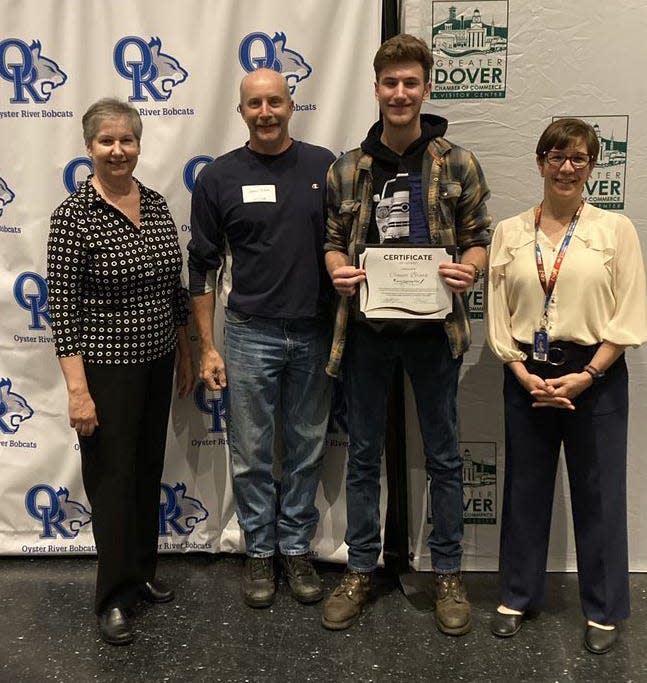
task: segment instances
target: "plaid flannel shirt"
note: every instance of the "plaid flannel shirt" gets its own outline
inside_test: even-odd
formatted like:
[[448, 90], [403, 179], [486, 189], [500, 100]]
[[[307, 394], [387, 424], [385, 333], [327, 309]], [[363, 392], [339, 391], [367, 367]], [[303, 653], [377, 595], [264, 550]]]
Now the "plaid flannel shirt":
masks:
[[[490, 239], [489, 228], [491, 221], [485, 203], [490, 194], [479, 163], [471, 152], [454, 145], [443, 137], [431, 140], [423, 157], [422, 171], [423, 207], [426, 215], [431, 246], [456, 248], [459, 253], [476, 246], [488, 247]], [[327, 181], [328, 198], [326, 251], [337, 251], [348, 255], [351, 263], [355, 262], [357, 246], [365, 243], [372, 213], [373, 199], [371, 168], [373, 159], [359, 148], [345, 154], [333, 163], [328, 172]], [[444, 322], [453, 357], [457, 358], [469, 348], [471, 337], [469, 314], [466, 297], [454, 294], [454, 311]], [[333, 377], [338, 376], [345, 343], [350, 301], [348, 297], [339, 297], [331, 352], [326, 372]]]

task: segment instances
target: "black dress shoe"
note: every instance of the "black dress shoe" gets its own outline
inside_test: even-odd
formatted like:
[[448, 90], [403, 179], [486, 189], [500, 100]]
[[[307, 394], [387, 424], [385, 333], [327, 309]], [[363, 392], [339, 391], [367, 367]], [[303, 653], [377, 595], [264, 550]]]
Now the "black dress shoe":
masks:
[[98, 620], [101, 637], [106, 642], [113, 645], [125, 645], [131, 643], [134, 636], [128, 619], [124, 611], [118, 607], [113, 607], [105, 610], [99, 614]]
[[174, 599], [174, 592], [172, 589], [168, 588], [161, 583], [156, 581], [150, 581], [143, 584], [141, 591], [142, 597], [147, 601], [153, 603], [165, 603]]
[[491, 623], [491, 631], [495, 636], [503, 638], [515, 636], [520, 631], [524, 617], [524, 615], [508, 614], [501, 613], [497, 611]]
[[604, 654], [612, 649], [617, 639], [618, 631], [617, 627], [611, 630], [601, 629], [587, 624], [584, 637], [584, 643], [587, 650], [595, 654]]

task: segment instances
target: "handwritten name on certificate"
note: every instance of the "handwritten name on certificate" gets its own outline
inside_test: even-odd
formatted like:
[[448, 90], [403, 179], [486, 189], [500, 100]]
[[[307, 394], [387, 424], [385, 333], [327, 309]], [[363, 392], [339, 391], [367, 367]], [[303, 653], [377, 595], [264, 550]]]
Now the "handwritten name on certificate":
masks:
[[401, 246], [385, 247], [381, 245], [367, 245], [360, 255], [359, 266], [366, 271], [366, 280], [361, 285], [359, 294], [360, 310], [367, 318], [384, 319], [442, 319], [452, 311], [452, 298], [451, 291], [439, 275], [438, 268], [441, 263], [452, 263], [452, 255], [444, 248], [437, 248], [422, 246]]

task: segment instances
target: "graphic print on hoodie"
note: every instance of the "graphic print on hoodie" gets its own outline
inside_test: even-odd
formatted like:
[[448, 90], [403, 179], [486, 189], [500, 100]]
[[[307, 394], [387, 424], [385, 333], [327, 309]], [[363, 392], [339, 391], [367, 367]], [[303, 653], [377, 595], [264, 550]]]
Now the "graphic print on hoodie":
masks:
[[429, 242], [427, 222], [423, 206], [421, 181], [422, 159], [430, 140], [443, 135], [447, 128], [447, 119], [424, 113], [421, 117], [421, 136], [410, 145], [402, 155], [398, 155], [381, 142], [383, 127], [381, 121], [374, 124], [361, 145], [362, 150], [373, 157], [372, 169], [374, 205], [367, 240], [369, 244], [395, 243], [399, 242], [423, 244]]

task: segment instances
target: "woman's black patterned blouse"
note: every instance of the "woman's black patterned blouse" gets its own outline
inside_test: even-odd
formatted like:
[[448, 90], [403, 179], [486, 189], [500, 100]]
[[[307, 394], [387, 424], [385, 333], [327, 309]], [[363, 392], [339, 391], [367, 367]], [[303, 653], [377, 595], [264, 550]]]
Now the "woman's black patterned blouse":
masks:
[[106, 202], [98, 193], [88, 179], [54, 211], [51, 218], [47, 257], [49, 303], [57, 357], [83, 355], [85, 362], [111, 364], [137, 363], [151, 361], [173, 351], [176, 341], [176, 328], [187, 324], [188, 296], [180, 281], [182, 258], [175, 225], [163, 196], [137, 182], [140, 192], [140, 228], [136, 227], [126, 216]]

